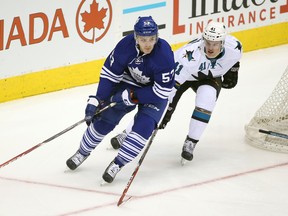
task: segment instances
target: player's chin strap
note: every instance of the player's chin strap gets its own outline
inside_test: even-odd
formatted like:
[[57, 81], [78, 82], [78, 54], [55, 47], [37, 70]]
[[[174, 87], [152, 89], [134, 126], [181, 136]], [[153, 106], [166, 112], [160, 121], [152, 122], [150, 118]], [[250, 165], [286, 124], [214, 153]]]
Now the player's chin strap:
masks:
[[[79, 121], [67, 128], [58, 133], [42, 142], [21, 153], [7, 161], [1, 164], [0, 163], [0, 168], [1, 168], [16, 160], [21, 157], [27, 154], [44, 144], [49, 142], [58, 137], [69, 131], [79, 125], [85, 122], [85, 118]], [[110, 104], [106, 106], [97, 112], [95, 115], [97, 115], [101, 113], [109, 108], [110, 108], [116, 105], [116, 103], [110, 103]]]

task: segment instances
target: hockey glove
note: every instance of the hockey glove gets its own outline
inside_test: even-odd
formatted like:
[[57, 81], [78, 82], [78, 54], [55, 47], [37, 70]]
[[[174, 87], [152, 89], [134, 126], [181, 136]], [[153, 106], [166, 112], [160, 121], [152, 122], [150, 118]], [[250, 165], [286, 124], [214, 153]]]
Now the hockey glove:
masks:
[[238, 80], [238, 73], [240, 65], [240, 63], [238, 62], [222, 77], [224, 78], [222, 83], [222, 87], [228, 89], [234, 88], [237, 84]]
[[122, 92], [118, 92], [114, 95], [111, 97], [110, 101], [112, 102], [116, 102], [115, 108], [118, 109], [124, 109], [130, 106], [133, 106], [137, 104], [138, 102], [137, 98], [136, 98], [133, 90], [127, 89]]
[[95, 96], [89, 96], [89, 98], [87, 102], [87, 105], [85, 111], [85, 120], [88, 127], [94, 119], [94, 117], [96, 113], [100, 108], [100, 100]]
[[158, 128], [160, 129], [164, 129], [168, 123], [171, 119], [172, 115], [174, 111], [174, 108], [169, 106], [163, 119]]

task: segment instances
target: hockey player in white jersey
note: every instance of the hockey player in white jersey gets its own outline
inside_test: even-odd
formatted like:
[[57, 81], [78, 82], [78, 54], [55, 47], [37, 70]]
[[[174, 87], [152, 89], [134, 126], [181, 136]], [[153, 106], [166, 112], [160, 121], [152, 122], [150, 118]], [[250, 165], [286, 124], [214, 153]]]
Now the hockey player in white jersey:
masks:
[[[174, 52], [175, 62], [176, 62], [175, 79], [176, 83], [174, 87], [173, 92], [170, 96], [170, 104], [163, 120], [158, 129], [164, 129], [170, 120], [172, 115], [176, 108], [178, 102], [184, 92], [190, 87], [196, 93], [195, 104], [190, 121], [188, 133], [183, 145], [181, 154], [182, 162], [193, 160], [193, 152], [195, 147], [203, 133], [209, 121], [217, 101], [221, 88], [229, 89], [236, 86], [238, 79], [238, 72], [240, 65], [240, 61], [242, 54], [242, 44], [234, 37], [227, 34], [225, 24], [213, 21], [208, 24], [203, 32], [202, 37], [192, 41], [178, 50]], [[126, 130], [129, 130], [129, 126], [124, 132], [111, 139], [111, 143], [114, 148], [119, 148], [121, 141], [126, 135]]]

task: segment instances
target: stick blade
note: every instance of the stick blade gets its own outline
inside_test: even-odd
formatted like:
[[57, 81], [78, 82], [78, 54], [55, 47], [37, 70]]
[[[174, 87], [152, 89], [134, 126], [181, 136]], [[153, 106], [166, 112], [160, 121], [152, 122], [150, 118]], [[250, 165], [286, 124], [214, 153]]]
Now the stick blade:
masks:
[[118, 201], [117, 205], [118, 207], [123, 204], [130, 200], [132, 197], [133, 196], [128, 197], [125, 201], [124, 199], [124, 195], [122, 198], [122, 195]]

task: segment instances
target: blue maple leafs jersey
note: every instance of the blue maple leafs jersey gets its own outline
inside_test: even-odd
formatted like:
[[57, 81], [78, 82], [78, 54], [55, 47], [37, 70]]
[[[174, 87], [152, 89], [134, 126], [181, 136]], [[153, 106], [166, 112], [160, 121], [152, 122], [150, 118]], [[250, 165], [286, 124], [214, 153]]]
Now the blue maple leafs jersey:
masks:
[[200, 38], [192, 41], [183, 47], [174, 52], [177, 67], [175, 71], [175, 79], [179, 84], [183, 84], [186, 81], [195, 81], [203, 79], [219, 77], [223, 76], [233, 65], [239, 61], [242, 55], [242, 46], [240, 42], [234, 37], [228, 34], [225, 39], [224, 48], [223, 52], [217, 57], [213, 59], [208, 59], [204, 53], [203, 48], [203, 42]]
[[122, 39], [116, 46], [114, 50], [108, 56], [102, 68], [98, 89], [96, 95], [102, 100], [108, 100], [116, 87], [120, 84], [127, 85], [127, 87], [134, 90], [139, 103], [153, 103], [158, 101], [167, 99], [171, 91], [174, 84], [174, 67], [175, 69], [174, 55], [169, 44], [163, 39], [159, 38], [152, 51], [150, 54], [144, 54], [137, 48], [133, 33]]

